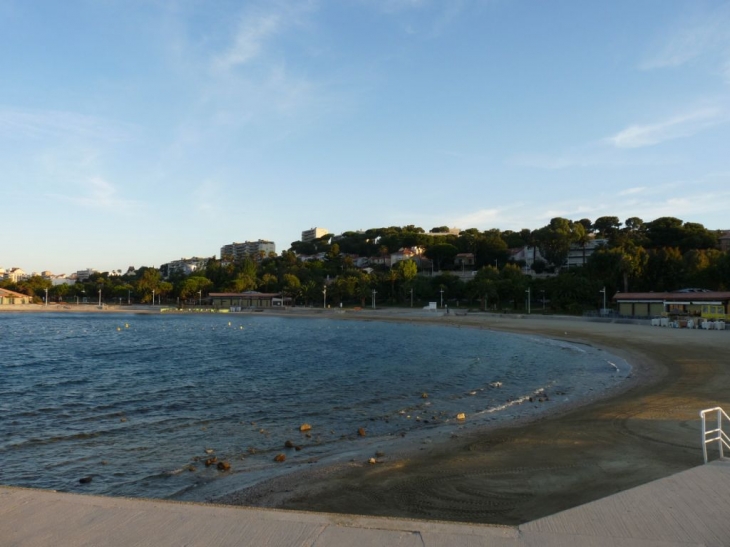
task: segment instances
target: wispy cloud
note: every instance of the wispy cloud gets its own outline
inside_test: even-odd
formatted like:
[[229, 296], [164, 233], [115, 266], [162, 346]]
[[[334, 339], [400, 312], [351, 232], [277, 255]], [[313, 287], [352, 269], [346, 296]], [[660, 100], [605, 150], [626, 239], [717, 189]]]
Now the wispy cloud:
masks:
[[282, 27], [282, 16], [277, 13], [260, 13], [253, 15], [247, 15], [242, 18], [232, 43], [228, 49], [214, 58], [213, 65], [217, 70], [228, 70], [238, 65], [245, 64], [260, 55], [265, 42], [278, 32]]
[[637, 148], [654, 145], [673, 139], [690, 136], [710, 127], [729, 121], [727, 113], [718, 108], [705, 108], [676, 116], [657, 123], [642, 125], [633, 125], [606, 139], [617, 148]]
[[667, 32], [657, 43], [639, 64], [639, 68], [643, 70], [678, 67], [702, 57], [719, 55], [726, 63], [730, 58], [730, 8], [725, 4], [712, 11], [686, 18]]
[[39, 139], [54, 137], [70, 138], [101, 139], [107, 141], [119, 141], [128, 138], [134, 129], [132, 125], [108, 120], [75, 112], [54, 110], [39, 110], [16, 108], [0, 108], [0, 137], [4, 134], [11, 135], [16, 138], [20, 136]]
[[117, 189], [110, 181], [98, 176], [93, 176], [84, 181], [81, 185], [83, 190], [80, 195], [72, 195], [48, 194], [48, 196], [70, 202], [76, 205], [90, 209], [99, 210], [123, 212], [128, 212], [141, 206], [141, 202], [125, 199], [119, 196]]

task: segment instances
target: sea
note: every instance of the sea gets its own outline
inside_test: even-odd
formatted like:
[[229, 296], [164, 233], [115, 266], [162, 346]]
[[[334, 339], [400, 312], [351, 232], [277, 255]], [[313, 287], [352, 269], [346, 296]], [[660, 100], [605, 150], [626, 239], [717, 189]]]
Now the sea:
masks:
[[[626, 380], [632, 369], [621, 359], [595, 347], [540, 337], [442, 325], [272, 316], [264, 314], [133, 314], [35, 313], [31, 314], [0, 314], [0, 484], [104, 495], [206, 501], [278, 476], [317, 466], [376, 459], [516, 419], [528, 419], [596, 395]], [[231, 467], [219, 470], [220, 461]], [[273, 461], [282, 453], [285, 461]]]

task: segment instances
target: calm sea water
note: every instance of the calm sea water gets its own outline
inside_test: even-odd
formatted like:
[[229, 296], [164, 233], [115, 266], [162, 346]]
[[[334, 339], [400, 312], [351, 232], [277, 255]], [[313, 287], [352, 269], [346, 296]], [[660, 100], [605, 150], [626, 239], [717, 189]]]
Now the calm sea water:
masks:
[[[128, 315], [64, 314], [0, 314], [0, 484], [112, 495], [189, 499], [206, 499], [278, 474], [318, 463], [368, 458], [381, 449], [394, 450], [405, 443], [436, 442], [462, 430], [543, 410], [615, 384], [628, 376], [629, 366], [601, 350], [534, 337], [441, 326], [239, 315]], [[204, 465], [203, 460], [215, 456], [232, 464], [228, 473]], [[308, 435], [298, 430], [305, 421], [313, 426]], [[274, 455], [285, 452], [286, 463], [274, 463]], [[287, 440], [301, 447], [301, 451], [283, 448]], [[539, 404], [538, 397], [545, 391], [551, 400]], [[459, 412], [467, 413], [466, 422], [455, 419]], [[358, 428], [365, 428], [366, 437], [357, 436]], [[89, 484], [78, 481], [91, 476]]]

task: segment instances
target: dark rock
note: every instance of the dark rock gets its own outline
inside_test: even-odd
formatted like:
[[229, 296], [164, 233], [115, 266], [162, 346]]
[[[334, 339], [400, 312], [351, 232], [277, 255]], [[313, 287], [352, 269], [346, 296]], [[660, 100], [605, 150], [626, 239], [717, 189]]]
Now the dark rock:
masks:
[[208, 458], [205, 462], [206, 467], [210, 467], [210, 466], [215, 464], [218, 462], [217, 457], [210, 457], [212, 458]]
[[222, 461], [217, 463], [217, 469], [220, 471], [227, 471], [231, 469], [231, 466], [229, 462], [225, 461]]
[[92, 482], [92, 478], [91, 476], [87, 476], [80, 479], [79, 478], [79, 483], [82, 484], [87, 484]]
[[282, 453], [275, 456], [274, 461], [280, 463], [280, 462], [284, 462], [286, 459], [286, 458], [285, 454]]
[[362, 437], [366, 436], [366, 432], [364, 428], [360, 427], [357, 432], [358, 436]]
[[288, 448], [293, 448], [295, 446], [291, 440], [287, 440], [285, 443], [285, 447]]

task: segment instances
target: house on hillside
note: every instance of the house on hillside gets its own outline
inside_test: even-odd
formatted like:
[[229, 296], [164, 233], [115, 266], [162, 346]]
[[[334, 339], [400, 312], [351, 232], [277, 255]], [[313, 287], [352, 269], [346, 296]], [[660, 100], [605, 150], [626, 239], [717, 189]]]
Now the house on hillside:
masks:
[[730, 251], [730, 230], [726, 230], [721, 236], [720, 234], [719, 240], [720, 248], [721, 250], [726, 252]]

